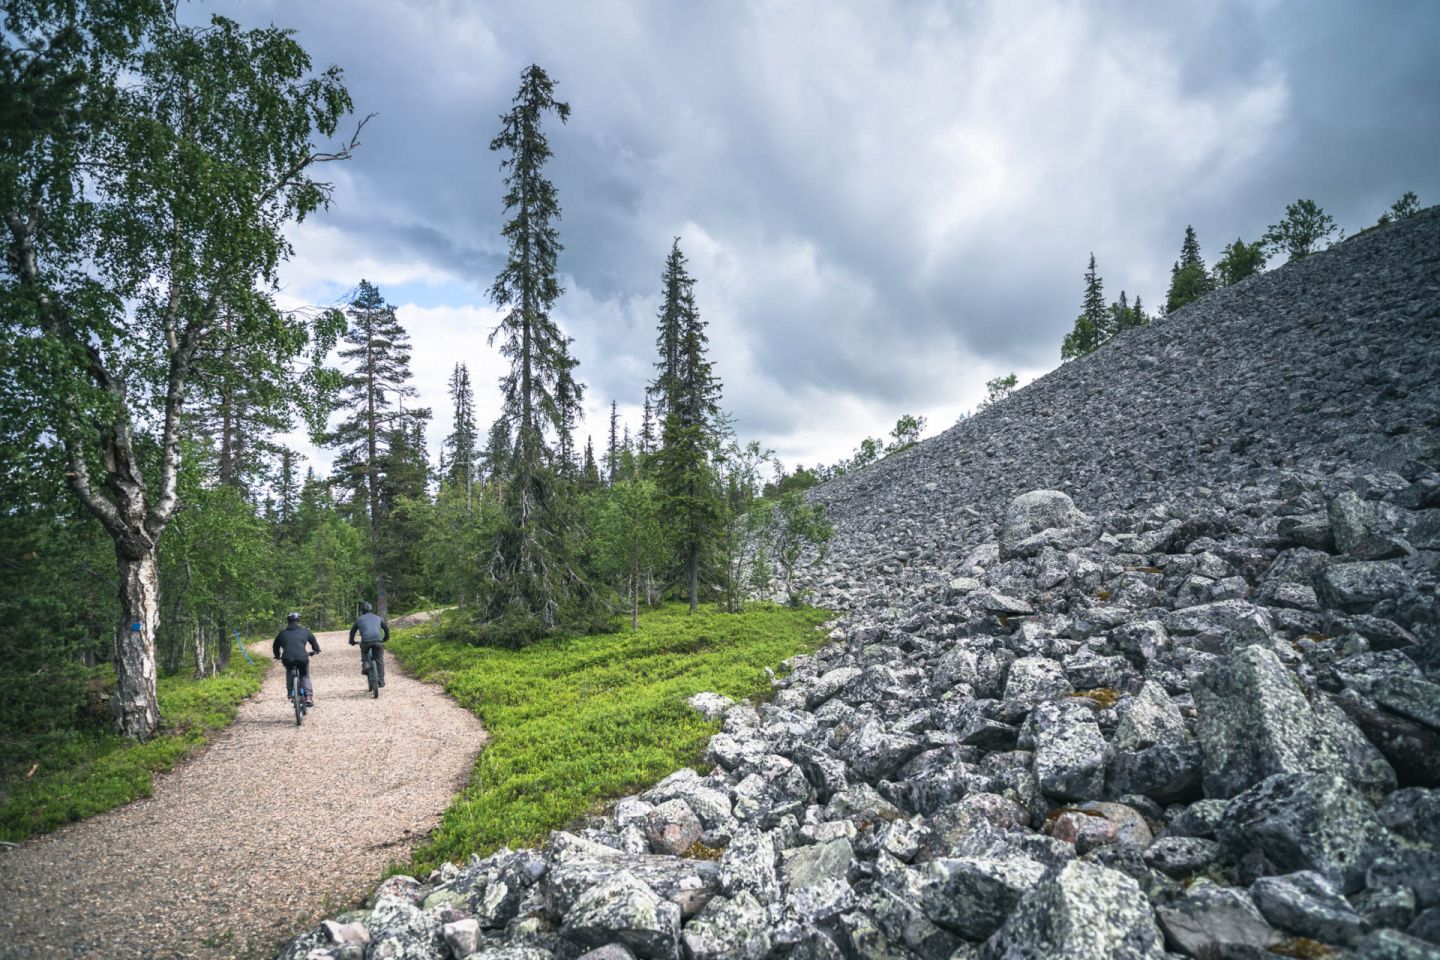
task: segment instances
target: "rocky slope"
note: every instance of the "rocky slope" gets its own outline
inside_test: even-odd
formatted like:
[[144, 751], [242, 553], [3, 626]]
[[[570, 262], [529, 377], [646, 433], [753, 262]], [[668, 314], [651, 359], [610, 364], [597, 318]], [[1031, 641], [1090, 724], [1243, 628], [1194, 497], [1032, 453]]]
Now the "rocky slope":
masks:
[[709, 748], [710, 774], [681, 770], [585, 831], [555, 834], [544, 851], [507, 851], [418, 880], [391, 877], [368, 910], [329, 923], [289, 945], [285, 957], [689, 958], [1440, 957], [1440, 336], [1440, 209], [1432, 211], [1214, 295], [1056, 372], [930, 442], [815, 492], [837, 522], [836, 542], [808, 577], [816, 601], [846, 611], [825, 648], [794, 661], [766, 706], [696, 700], [724, 722]]

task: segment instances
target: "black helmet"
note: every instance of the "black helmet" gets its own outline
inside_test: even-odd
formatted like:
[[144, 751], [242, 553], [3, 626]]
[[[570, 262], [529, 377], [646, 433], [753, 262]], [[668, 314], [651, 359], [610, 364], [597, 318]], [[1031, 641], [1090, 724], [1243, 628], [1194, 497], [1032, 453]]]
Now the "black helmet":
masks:
[[301, 619], [299, 612], [291, 612], [287, 614], [287, 621], [291, 623], [299, 623]]
[[373, 610], [372, 605], [368, 602], [362, 602], [360, 605], [361, 613], [369, 613]]

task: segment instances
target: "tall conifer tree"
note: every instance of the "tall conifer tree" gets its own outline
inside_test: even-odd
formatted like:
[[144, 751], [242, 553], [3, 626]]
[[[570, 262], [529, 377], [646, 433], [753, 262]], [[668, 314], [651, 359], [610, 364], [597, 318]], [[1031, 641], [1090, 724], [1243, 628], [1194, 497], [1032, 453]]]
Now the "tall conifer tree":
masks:
[[[376, 549], [384, 537], [390, 502], [385, 495], [386, 472], [406, 460], [392, 455], [394, 444], [411, 434], [414, 422], [429, 419], [429, 409], [404, 410], [404, 399], [417, 396], [411, 381], [409, 336], [377, 287], [362, 279], [347, 311], [349, 323], [339, 355], [347, 365], [341, 388], [341, 406], [345, 416], [325, 441], [338, 449], [334, 467], [334, 481], [355, 494], [354, 506], [364, 519]], [[388, 571], [378, 562], [375, 574], [376, 607], [383, 614], [389, 610]]]
[[454, 409], [454, 429], [445, 442], [445, 451], [448, 467], [448, 481], [461, 486], [465, 490], [467, 510], [472, 505], [473, 491], [478, 465], [478, 440], [474, 409], [473, 392], [467, 366], [463, 363], [457, 363], [450, 379], [449, 390]]
[[1166, 313], [1172, 312], [1214, 290], [1216, 282], [1206, 267], [1201, 256], [1199, 244], [1192, 226], [1187, 225], [1180, 257], [1173, 265], [1171, 284], [1167, 294]]
[[657, 459], [657, 479], [676, 552], [684, 566], [691, 610], [697, 609], [700, 567], [715, 537], [721, 505], [709, 456], [716, 443], [716, 424], [721, 386], [706, 355], [708, 339], [693, 296], [693, 280], [688, 273], [676, 238], [666, 263], [658, 343], [661, 355], [656, 386], [664, 413], [662, 443]]
[[1092, 251], [1085, 276], [1085, 291], [1082, 301], [1082, 311], [1075, 321], [1075, 325], [1062, 344], [1062, 360], [1074, 359], [1094, 351], [1114, 332], [1109, 329], [1110, 318], [1103, 294], [1103, 282], [1098, 275], [1095, 258]]
[[[492, 432], [492, 459], [502, 432], [508, 441], [508, 454], [504, 463], [502, 517], [489, 569], [490, 587], [482, 616], [500, 626], [496, 636], [508, 642], [524, 642], [567, 626], [566, 620], [588, 601], [589, 587], [580, 580], [570, 541], [571, 507], [561, 483], [583, 387], [572, 378], [576, 362], [569, 352], [570, 342], [549, 314], [562, 291], [557, 275], [557, 254], [562, 248], [555, 222], [561, 216], [555, 189], [543, 172], [551, 151], [541, 125], [547, 113], [566, 121], [570, 107], [554, 98], [554, 83], [538, 65], [523, 70], [519, 89], [490, 149], [504, 153], [505, 210], [510, 217], [502, 232], [509, 245], [509, 258], [490, 289], [493, 302], [505, 312], [490, 338], [512, 365], [502, 382], [503, 414]], [[553, 435], [560, 455], [550, 444]]]

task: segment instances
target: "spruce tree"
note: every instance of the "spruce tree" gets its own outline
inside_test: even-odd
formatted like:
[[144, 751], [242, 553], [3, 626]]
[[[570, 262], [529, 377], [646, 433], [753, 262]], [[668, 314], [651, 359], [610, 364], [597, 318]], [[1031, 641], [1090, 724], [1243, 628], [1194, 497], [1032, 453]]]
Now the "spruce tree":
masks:
[[[339, 399], [344, 418], [326, 438], [327, 445], [338, 448], [334, 464], [334, 483], [354, 493], [352, 505], [370, 532], [373, 547], [380, 547], [388, 514], [384, 486], [387, 469], [399, 462], [392, 457], [392, 444], [408, 435], [414, 420], [428, 419], [429, 410], [403, 410], [404, 399], [417, 395], [411, 382], [409, 336], [376, 287], [363, 279], [346, 312], [350, 322], [339, 353], [346, 365]], [[376, 608], [382, 615], [389, 610], [388, 570], [378, 563], [375, 573]]]
[[693, 282], [685, 271], [685, 258], [678, 247], [678, 236], [673, 242], [662, 276], [662, 300], [658, 318], [657, 349], [660, 357], [655, 365], [658, 374], [648, 390], [656, 397], [655, 413], [662, 426], [668, 416], [670, 399], [674, 396], [679, 375], [681, 343], [681, 332], [687, 312], [694, 312]]
[[1170, 313], [1214, 290], [1215, 282], [1204, 263], [1193, 227], [1187, 225], [1180, 257], [1172, 267], [1172, 276], [1166, 303], [1166, 314]]
[[592, 492], [600, 488], [602, 484], [597, 463], [595, 458], [592, 437], [587, 436], [583, 459], [580, 484], [583, 492]]
[[[693, 279], [689, 277], [677, 237], [667, 261], [663, 277], [664, 289], [660, 320], [660, 376], [657, 381], [664, 416], [661, 448], [657, 456], [657, 481], [676, 554], [684, 565], [691, 611], [697, 608], [700, 568], [716, 534], [721, 507], [709, 455], [715, 446], [720, 384], [706, 355], [708, 339], [693, 296]], [[673, 357], [665, 352], [673, 347]]]
[[1085, 290], [1082, 301], [1082, 311], [1076, 319], [1073, 330], [1063, 339], [1061, 354], [1062, 361], [1078, 358], [1094, 351], [1114, 332], [1110, 328], [1110, 315], [1103, 296], [1103, 282], [1097, 272], [1095, 257], [1092, 251], [1085, 276]]
[[639, 443], [639, 450], [642, 460], [654, 452], [656, 442], [654, 416], [650, 395], [648, 389], [645, 395]]
[[478, 457], [478, 440], [474, 409], [473, 393], [467, 366], [457, 362], [449, 382], [449, 392], [454, 408], [454, 430], [444, 442], [444, 450], [447, 460], [447, 478], [451, 483], [464, 488], [467, 509], [471, 508]]
[[[512, 367], [501, 383], [503, 415], [492, 432], [492, 455], [501, 431], [508, 445], [501, 480], [504, 489], [500, 521], [489, 571], [490, 586], [481, 616], [492, 625], [484, 631], [500, 642], [523, 643], [574, 624], [588, 609], [589, 587], [580, 578], [571, 537], [573, 507], [561, 482], [573, 426], [584, 389], [572, 378], [576, 362], [569, 352], [570, 343], [550, 314], [561, 292], [556, 263], [561, 246], [555, 222], [561, 216], [555, 188], [543, 173], [551, 152], [541, 124], [548, 113], [565, 122], [570, 106], [554, 98], [554, 83], [538, 65], [523, 70], [520, 87], [490, 149], [503, 152], [506, 222], [502, 232], [509, 245], [509, 258], [491, 287], [492, 301], [505, 312], [491, 335]], [[552, 436], [562, 455], [550, 444]]]
[[607, 484], [613, 485], [616, 477], [619, 453], [619, 447], [618, 426], [619, 422], [617, 401], [612, 400], [609, 422], [608, 447], [605, 457], [606, 479]]

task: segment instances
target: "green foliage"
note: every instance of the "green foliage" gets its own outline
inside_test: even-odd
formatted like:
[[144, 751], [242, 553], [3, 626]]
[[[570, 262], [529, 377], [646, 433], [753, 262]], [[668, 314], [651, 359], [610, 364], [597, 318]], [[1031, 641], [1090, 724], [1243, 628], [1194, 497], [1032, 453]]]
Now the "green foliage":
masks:
[[1300, 199], [1287, 205], [1285, 218], [1269, 227], [1262, 239], [1267, 248], [1273, 252], [1285, 252], [1291, 261], [1300, 259], [1328, 245], [1329, 239], [1337, 234], [1337, 226], [1333, 218], [1322, 210], [1312, 199]]
[[926, 425], [926, 417], [907, 414], [900, 416], [890, 433], [892, 441], [886, 451], [887, 456], [907, 449], [917, 444]]
[[1377, 221], [1377, 225], [1383, 226], [1396, 221], [1405, 219], [1417, 213], [1420, 208], [1417, 194], [1412, 191], [1406, 191], [1386, 212], [1382, 213]]
[[1109, 312], [1106, 307], [1103, 294], [1103, 282], [1097, 273], [1095, 257], [1092, 252], [1085, 276], [1085, 289], [1082, 301], [1082, 311], [1077, 317], [1072, 331], [1066, 335], [1062, 343], [1061, 355], [1062, 361], [1075, 359], [1094, 351], [1113, 334]]
[[824, 638], [814, 628], [828, 616], [824, 611], [753, 606], [742, 615], [725, 614], [706, 606], [692, 616], [684, 605], [674, 604], [642, 614], [639, 631], [584, 638], [549, 638], [520, 650], [477, 648], [446, 641], [430, 630], [399, 631], [390, 646], [403, 665], [422, 677], [442, 681], [447, 691], [482, 719], [491, 737], [466, 786], [414, 862], [416, 871], [508, 846], [532, 845], [614, 799], [647, 786], [678, 767], [699, 762], [705, 742], [718, 728], [685, 705], [687, 696], [709, 690], [744, 701], [769, 694], [765, 670], [787, 657], [813, 649]]
[[1180, 257], [1172, 267], [1171, 282], [1164, 311], [1168, 314], [1214, 290], [1215, 283], [1204, 263], [1193, 227], [1187, 225]]
[[632, 475], [616, 480], [602, 501], [592, 531], [597, 570], [615, 586], [631, 616], [631, 630], [638, 629], [639, 606], [645, 584], [666, 559], [668, 554], [661, 516], [661, 497], [652, 480]]
[[660, 395], [663, 424], [660, 450], [655, 456], [655, 477], [664, 502], [664, 511], [674, 552], [683, 565], [688, 581], [691, 610], [697, 608], [701, 569], [718, 535], [722, 512], [718, 484], [710, 456], [720, 443], [717, 426], [720, 386], [707, 356], [708, 340], [693, 294], [694, 279], [689, 276], [677, 237], [668, 256], [663, 274], [658, 343], [661, 353], [657, 379], [651, 388]]
[[[158, 691], [162, 727], [158, 736], [144, 743], [136, 743], [94, 726], [21, 736], [11, 731], [0, 732], [4, 746], [0, 768], [0, 839], [16, 842], [150, 795], [152, 773], [169, 769], [233, 721], [240, 702], [257, 692], [271, 661], [262, 657], [252, 664], [237, 655], [226, 673], [200, 680], [185, 676], [160, 677]], [[108, 670], [89, 671], [89, 680], [103, 691]]]
[[791, 491], [759, 507], [762, 517], [759, 538], [767, 563], [773, 563], [783, 586], [788, 604], [793, 607], [802, 604], [805, 598], [794, 585], [794, 576], [804, 560], [806, 566], [823, 560], [826, 545], [833, 535], [833, 527], [825, 517], [824, 504], [808, 502], [800, 491]]
[[1223, 249], [1221, 258], [1216, 264], [1214, 270], [1214, 278], [1217, 285], [1222, 287], [1231, 285], [1256, 274], [1263, 270], [1268, 259], [1263, 240], [1247, 244], [1242, 238], [1238, 238]]
[[562, 291], [557, 272], [559, 208], [556, 191], [542, 171], [552, 153], [540, 124], [547, 113], [565, 122], [570, 106], [554, 99], [554, 84], [541, 68], [533, 64], [522, 72], [521, 85], [490, 148], [504, 153], [505, 210], [512, 215], [502, 230], [509, 247], [508, 259], [492, 285], [491, 297], [503, 315], [490, 337], [512, 366], [502, 381], [502, 414], [492, 429], [490, 445], [491, 473], [503, 492], [486, 576], [475, 585], [483, 599], [474, 636], [514, 644], [575, 628], [599, 615], [593, 590], [578, 564], [578, 509], [573, 494], [572, 429], [584, 390], [572, 377], [577, 362], [569, 352], [570, 341], [549, 314]]
[[731, 435], [715, 459], [724, 495], [722, 501], [721, 537], [716, 551], [721, 570], [722, 607], [728, 612], [737, 613], [744, 609], [748, 588], [761, 593], [768, 584], [768, 577], [757, 585], [754, 581], [755, 565], [746, 550], [757, 541], [764, 519], [764, 511], [755, 503], [761, 491], [760, 471], [765, 464], [774, 462], [773, 452], [752, 441], [742, 445]]
[[987, 396], [979, 403], [982, 409], [991, 406], [1008, 397], [1015, 388], [1018, 382], [1016, 374], [1012, 372], [1007, 375], [994, 378], [986, 382]]

